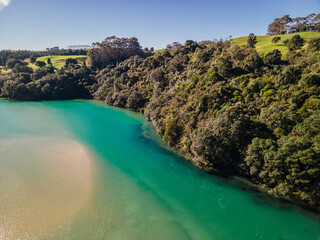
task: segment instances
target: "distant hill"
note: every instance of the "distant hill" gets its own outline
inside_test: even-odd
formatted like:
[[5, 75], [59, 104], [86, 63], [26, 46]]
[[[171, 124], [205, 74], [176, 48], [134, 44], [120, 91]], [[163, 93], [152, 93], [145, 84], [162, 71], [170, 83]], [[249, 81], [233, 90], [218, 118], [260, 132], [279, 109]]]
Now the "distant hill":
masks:
[[[57, 69], [61, 69], [65, 64], [66, 59], [70, 58], [75, 59], [78, 61], [78, 64], [82, 64], [87, 58], [87, 56], [85, 55], [51, 55], [49, 56], [38, 57], [37, 60], [38, 61], [42, 61], [46, 63], [47, 63], [48, 58], [50, 58], [52, 63], [52, 66]], [[30, 67], [34, 70], [38, 69], [39, 67], [34, 64], [29, 62], [29, 58], [24, 61], [27, 62], [29, 67]], [[11, 72], [11, 69], [5, 70], [4, 67], [0, 66], [0, 75], [2, 74], [6, 74]]]
[[[37, 58], [37, 61], [43, 61], [47, 63], [48, 58], [50, 58], [53, 66], [54, 67], [58, 69], [59, 69], [64, 66], [65, 62], [65, 60], [69, 58], [76, 59], [77, 59], [78, 63], [80, 64], [84, 62], [86, 60], [87, 56], [85, 55], [54, 55], [50, 56], [45, 56]], [[29, 65], [28, 66], [34, 69], [40, 68], [33, 64], [29, 63]]]
[[[288, 48], [284, 45], [283, 41], [284, 41], [291, 38], [295, 35], [299, 35], [304, 39], [307, 41], [311, 38], [316, 37], [320, 37], [320, 33], [318, 32], [300, 32], [302, 33], [297, 33], [285, 35], [281, 35], [261, 36], [257, 36], [257, 40], [256, 49], [259, 53], [261, 53], [265, 54], [272, 51], [272, 50], [277, 49], [283, 53], [281, 54], [284, 54], [288, 52]], [[238, 44], [243, 47], [246, 46], [248, 37], [247, 36], [245, 37], [240, 37], [232, 40], [232, 42], [234, 42]], [[277, 36], [281, 37], [281, 41], [277, 43], [277, 45], [271, 42], [272, 38], [276, 37]]]
[[[46, 63], [47, 63], [48, 58], [50, 58], [52, 63], [52, 66], [57, 69], [63, 68], [62, 67], [65, 65], [65, 61], [69, 58], [77, 59], [78, 63], [78, 64], [82, 64], [87, 58], [87, 56], [85, 55], [61, 55], [63, 56], [57, 55], [53, 55], [49, 56], [38, 57], [37, 60], [38, 61], [42, 61]], [[28, 58], [24, 61], [28, 63], [28, 67], [30, 67], [34, 70], [40, 68], [33, 63], [30, 63]], [[6, 74], [11, 72], [11, 69], [7, 70], [0, 66], [0, 75], [2, 74]]]

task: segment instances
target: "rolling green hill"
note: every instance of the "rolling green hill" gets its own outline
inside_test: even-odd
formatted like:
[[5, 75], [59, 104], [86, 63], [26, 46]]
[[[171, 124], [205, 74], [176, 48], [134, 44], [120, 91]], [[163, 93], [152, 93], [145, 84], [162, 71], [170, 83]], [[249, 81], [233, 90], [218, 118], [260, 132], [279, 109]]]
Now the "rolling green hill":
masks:
[[[303, 33], [299, 33], [284, 35], [277, 35], [281, 37], [281, 41], [277, 43], [277, 45], [273, 44], [271, 41], [275, 36], [276, 35], [269, 36], [257, 36], [257, 41], [256, 48], [258, 52], [265, 54], [272, 51], [272, 50], [277, 49], [283, 53], [281, 54], [284, 54], [288, 52], [288, 48], [284, 45], [283, 41], [284, 41], [291, 38], [295, 35], [299, 34], [301, 37], [307, 41], [311, 38], [316, 37], [320, 37], [320, 33], [318, 32], [301, 32]], [[240, 38], [233, 39], [232, 42], [234, 42], [238, 44], [243, 47], [246, 46], [248, 37], [238, 37]]]
[[[69, 58], [76, 59], [77, 59], [78, 63], [81, 64], [86, 60], [87, 56], [85, 55], [62, 55], [64, 56], [56, 55], [53, 55], [49, 56], [45, 56], [37, 58], [37, 61], [44, 61], [46, 64], [49, 57], [50, 58], [52, 63], [53, 67], [57, 69], [61, 69], [65, 64], [65, 60]], [[25, 62], [28, 62], [28, 66], [32, 68], [34, 70], [38, 69], [39, 67], [34, 64], [29, 62], [29, 59], [26, 59]], [[0, 66], [1, 75], [2, 74], [6, 74], [11, 72], [11, 69], [7, 70]]]
[[0, 67], [0, 76], [2, 74], [6, 74], [10, 72], [11, 70], [12, 69], [8, 70], [5, 70], [1, 65]]
[[[54, 55], [52, 56], [46, 56], [37, 58], [37, 61], [42, 61], [47, 62], [48, 58], [50, 58], [53, 66], [54, 67], [58, 69], [59, 69], [64, 66], [65, 62], [66, 59], [70, 58], [77, 59], [78, 63], [82, 63], [86, 60], [87, 56], [85, 55], [70, 55], [62, 56], [58, 55]], [[28, 66], [34, 69], [35, 69], [39, 68], [34, 64], [30, 63], [29, 64]]]

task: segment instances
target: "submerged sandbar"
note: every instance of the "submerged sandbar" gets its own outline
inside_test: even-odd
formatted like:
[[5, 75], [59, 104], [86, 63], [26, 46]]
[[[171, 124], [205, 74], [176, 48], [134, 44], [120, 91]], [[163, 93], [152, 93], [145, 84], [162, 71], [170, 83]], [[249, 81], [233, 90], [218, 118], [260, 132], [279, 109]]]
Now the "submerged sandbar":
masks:
[[93, 163], [84, 148], [78, 143], [74, 141], [66, 139], [31, 136], [28, 137], [23, 136], [19, 137], [11, 137], [0, 140], [0, 187], [1, 191], [0, 198], [0, 239], [24, 239], [35, 238], [48, 229], [61, 223], [65, 220], [76, 214], [86, 207], [90, 202], [93, 191], [93, 184], [94, 174]]

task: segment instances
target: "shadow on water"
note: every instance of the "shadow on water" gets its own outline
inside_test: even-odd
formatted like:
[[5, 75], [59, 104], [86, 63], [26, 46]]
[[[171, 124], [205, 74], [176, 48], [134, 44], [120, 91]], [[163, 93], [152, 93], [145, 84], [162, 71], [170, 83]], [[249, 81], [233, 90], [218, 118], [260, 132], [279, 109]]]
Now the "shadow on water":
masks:
[[[138, 136], [139, 141], [141, 141], [143, 145], [150, 149], [155, 148], [162, 153], [170, 157], [174, 161], [179, 164], [184, 164], [187, 168], [192, 169], [199, 175], [209, 176], [215, 179], [217, 181], [215, 183], [221, 186], [226, 186], [234, 188], [246, 192], [250, 195], [253, 202], [259, 205], [272, 206], [272, 207], [286, 211], [294, 210], [316, 221], [320, 222], [320, 215], [312, 209], [298, 205], [285, 199], [277, 198], [270, 195], [264, 191], [260, 187], [245, 179], [241, 177], [237, 177], [229, 176], [224, 173], [209, 173], [205, 171], [200, 169], [192, 163], [192, 161], [186, 158], [182, 155], [174, 150], [166, 143], [161, 139], [152, 125], [150, 121], [146, 124], [140, 124], [132, 125], [133, 130], [131, 137], [136, 141]], [[155, 192], [142, 181], [140, 182], [143, 186], [157, 196], [156, 190]], [[170, 205], [166, 204], [169, 209]]]

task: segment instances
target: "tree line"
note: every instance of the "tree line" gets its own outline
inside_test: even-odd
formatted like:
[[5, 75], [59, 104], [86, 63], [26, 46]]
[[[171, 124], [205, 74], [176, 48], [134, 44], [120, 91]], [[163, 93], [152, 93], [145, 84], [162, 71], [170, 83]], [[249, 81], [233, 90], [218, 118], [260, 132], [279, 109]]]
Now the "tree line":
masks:
[[291, 18], [290, 15], [284, 15], [283, 17], [279, 18], [275, 18], [273, 22], [268, 26], [268, 30], [267, 35], [279, 35], [309, 31], [313, 31], [318, 32], [320, 31], [320, 14], [318, 14], [312, 13], [305, 17], [301, 17]]
[[138, 56], [142, 57], [150, 55], [152, 53], [147, 49], [143, 50], [137, 38], [134, 37], [130, 38], [119, 38], [115, 36], [111, 36], [106, 38], [105, 40], [100, 43], [99, 42], [93, 43], [93, 48], [88, 51], [88, 61], [87, 59], [89, 65], [93, 65], [100, 69], [104, 68], [107, 66], [114, 66], [119, 63], [132, 56]]

